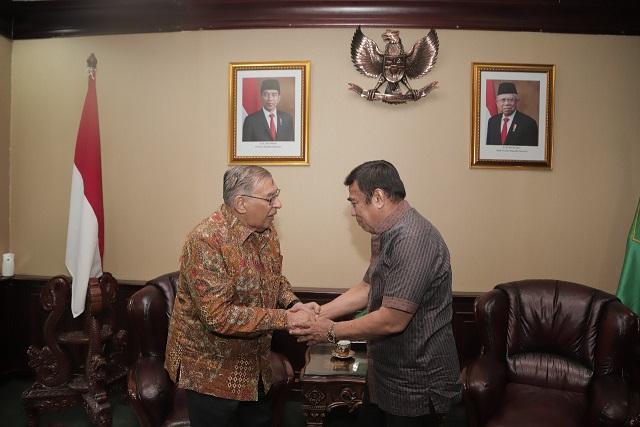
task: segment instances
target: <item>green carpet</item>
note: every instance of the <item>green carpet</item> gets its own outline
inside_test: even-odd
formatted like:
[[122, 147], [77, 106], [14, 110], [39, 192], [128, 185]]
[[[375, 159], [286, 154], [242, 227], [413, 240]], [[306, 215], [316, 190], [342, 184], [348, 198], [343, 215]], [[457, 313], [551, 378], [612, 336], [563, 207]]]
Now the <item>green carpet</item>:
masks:
[[[13, 427], [26, 426], [26, 418], [21, 399], [22, 392], [29, 388], [31, 384], [31, 380], [13, 379], [0, 383], [0, 425]], [[46, 427], [85, 427], [92, 424], [90, 424], [84, 410], [80, 405], [76, 407], [43, 413], [39, 419], [39, 426]], [[113, 419], [112, 427], [136, 427], [138, 424], [134, 414], [127, 402], [123, 400], [111, 400]]]
[[[17, 379], [0, 382], [0, 426], [15, 427], [26, 426], [26, 419], [20, 395], [31, 385], [31, 380]], [[39, 427], [85, 427], [91, 425], [82, 407], [78, 406], [56, 412], [48, 412], [41, 415], [39, 419]], [[138, 427], [137, 420], [131, 408], [126, 400], [111, 400], [113, 415], [113, 427]], [[285, 403], [285, 412], [284, 427], [305, 427], [305, 419], [301, 403], [293, 399]], [[350, 427], [355, 425], [355, 416], [336, 410], [328, 415], [325, 422], [326, 427]], [[446, 427], [466, 427], [462, 405], [452, 412]]]
[[[26, 426], [26, 418], [21, 399], [22, 392], [29, 388], [32, 380], [15, 379], [0, 382], [0, 426], [15, 427]], [[59, 411], [43, 413], [39, 419], [39, 427], [85, 427], [91, 425], [82, 407], [78, 406]], [[112, 400], [113, 427], [137, 427], [138, 423], [133, 411], [126, 400]], [[286, 417], [284, 421], [284, 427], [305, 427], [305, 419], [300, 402], [289, 401], [285, 403]], [[349, 424], [331, 422], [331, 427], [341, 427]]]

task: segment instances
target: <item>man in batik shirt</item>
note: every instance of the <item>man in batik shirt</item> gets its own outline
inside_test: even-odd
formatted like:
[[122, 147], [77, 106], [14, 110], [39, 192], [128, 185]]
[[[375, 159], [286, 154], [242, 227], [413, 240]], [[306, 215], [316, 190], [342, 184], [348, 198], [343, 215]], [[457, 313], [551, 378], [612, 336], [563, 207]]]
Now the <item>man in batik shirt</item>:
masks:
[[175, 303], [169, 327], [165, 366], [172, 380], [186, 391], [191, 427], [218, 425], [225, 426], [231, 421], [242, 426], [271, 426], [270, 388], [272, 383], [270, 352], [272, 331], [294, 325], [309, 319], [317, 305], [303, 305], [296, 298], [287, 279], [281, 273], [282, 259], [277, 235], [273, 225], [275, 215], [282, 206], [279, 196], [280, 192], [268, 170], [257, 166], [240, 166], [229, 169], [224, 176], [223, 193], [224, 203], [220, 209], [205, 219], [190, 232], [184, 245], [180, 262], [180, 274]]

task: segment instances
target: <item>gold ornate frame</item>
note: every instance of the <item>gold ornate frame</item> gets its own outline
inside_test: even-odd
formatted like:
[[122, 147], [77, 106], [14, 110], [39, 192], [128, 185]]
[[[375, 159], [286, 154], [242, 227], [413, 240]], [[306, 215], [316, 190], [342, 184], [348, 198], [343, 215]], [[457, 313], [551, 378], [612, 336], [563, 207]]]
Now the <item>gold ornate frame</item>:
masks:
[[[293, 165], [309, 165], [309, 91], [310, 61], [298, 61], [296, 62], [267, 62], [249, 63], [229, 63], [229, 164]], [[281, 96], [278, 110], [287, 112], [292, 117], [294, 132], [293, 141], [243, 141], [243, 122], [246, 116], [252, 113], [245, 110], [243, 102], [243, 90], [256, 92], [254, 87], [259, 81], [269, 78], [279, 80], [281, 88]]]
[[[555, 85], [555, 65], [472, 63], [472, 118], [470, 168], [531, 168], [552, 169], [552, 136], [553, 112]], [[492, 102], [491, 85], [496, 91], [499, 83], [504, 81], [514, 82], [520, 97], [518, 112], [523, 102], [526, 103], [524, 107], [538, 125], [538, 144], [534, 146], [487, 144], [490, 117], [494, 114], [488, 107]], [[511, 130], [515, 130], [512, 125]]]

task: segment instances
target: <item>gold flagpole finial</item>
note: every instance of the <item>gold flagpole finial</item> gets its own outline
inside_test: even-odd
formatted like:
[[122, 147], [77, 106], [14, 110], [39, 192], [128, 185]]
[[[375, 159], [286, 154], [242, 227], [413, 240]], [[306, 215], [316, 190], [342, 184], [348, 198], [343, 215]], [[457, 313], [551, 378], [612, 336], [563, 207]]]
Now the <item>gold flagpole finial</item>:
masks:
[[95, 75], [97, 64], [97, 59], [93, 53], [91, 53], [87, 60], [87, 64], [89, 76], [91, 79], [95, 80]]
[[95, 69], [97, 66], [97, 59], [93, 53], [91, 53], [87, 60], [87, 64], [88, 68], [90, 68]]

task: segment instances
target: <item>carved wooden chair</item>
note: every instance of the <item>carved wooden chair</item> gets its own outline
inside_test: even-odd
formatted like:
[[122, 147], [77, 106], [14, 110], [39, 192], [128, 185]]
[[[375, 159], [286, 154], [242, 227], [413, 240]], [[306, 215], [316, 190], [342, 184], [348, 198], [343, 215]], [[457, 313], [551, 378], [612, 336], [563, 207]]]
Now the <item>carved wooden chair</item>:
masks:
[[46, 345], [42, 347], [30, 346], [28, 350], [29, 366], [35, 370], [36, 378], [34, 384], [22, 394], [22, 398], [29, 426], [37, 426], [38, 414], [43, 411], [56, 410], [76, 405], [83, 405], [91, 422], [99, 426], [111, 426], [111, 409], [106, 390], [120, 381], [123, 386], [126, 375], [126, 330], [114, 331], [115, 320], [112, 305], [115, 301], [118, 284], [111, 274], [105, 273], [99, 279], [91, 278], [88, 287], [85, 312], [76, 319], [71, 319], [70, 305], [71, 279], [65, 276], [55, 276], [41, 289], [40, 298], [43, 309], [49, 313], [44, 325], [43, 335]]

